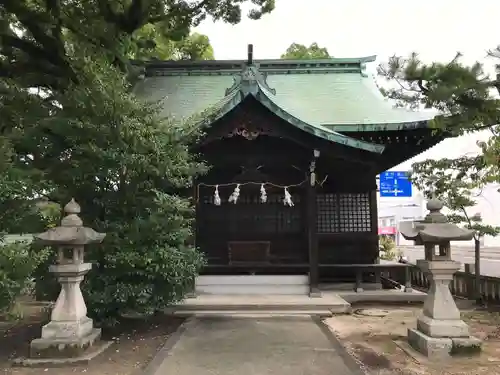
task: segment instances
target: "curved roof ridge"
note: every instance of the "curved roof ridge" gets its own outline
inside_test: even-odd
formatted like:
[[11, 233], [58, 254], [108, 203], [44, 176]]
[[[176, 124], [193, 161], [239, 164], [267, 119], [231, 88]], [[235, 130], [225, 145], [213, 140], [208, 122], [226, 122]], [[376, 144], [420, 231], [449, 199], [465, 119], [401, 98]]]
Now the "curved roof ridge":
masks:
[[251, 96], [253, 97], [277, 116], [291, 124], [291, 125], [320, 138], [347, 146], [375, 153], [381, 154], [385, 150], [385, 145], [376, 144], [356, 139], [321, 126], [308, 124], [308, 123], [296, 117], [282, 108], [271, 99], [270, 94], [273, 92], [268, 91], [269, 87], [262, 82], [255, 82], [255, 87], [251, 88], [243, 86], [239, 89], [233, 88], [226, 90], [227, 95], [214, 105], [195, 117], [195, 121], [199, 126], [208, 125], [223, 117], [241, 103], [246, 97]]
[[361, 149], [372, 152], [381, 154], [385, 150], [385, 145], [376, 144], [356, 139], [319, 125], [312, 125], [300, 119], [279, 106], [266, 94], [266, 90], [258, 83], [259, 89], [257, 92], [252, 94], [259, 102], [278, 116], [292, 125], [302, 130], [321, 138], [348, 146]]
[[[254, 60], [251, 65], [262, 71], [293, 74], [295, 72], [303, 73], [305, 71], [312, 73], [320, 72], [331, 73], [354, 72], [363, 73], [367, 63], [376, 61], [376, 55], [352, 58], [334, 58], [299, 60], [301, 59], [268, 59]], [[207, 75], [232, 74], [240, 72], [248, 66], [246, 60], [208, 60], [192, 61], [181, 60], [177, 61], [162, 61], [132, 62], [144, 68], [145, 76], [191, 75]]]
[[[156, 60], [144, 61], [132, 60], [132, 64], [137, 65], [145, 66], [146, 69], [187, 67], [193, 68], [210, 67], [224, 68], [233, 67], [240, 68], [247, 63], [247, 60], [241, 59], [229, 59], [225, 60], [197, 60], [193, 61], [189, 60]], [[368, 55], [370, 56], [352, 57], [334, 57], [318, 59], [257, 59], [253, 60], [253, 63], [262, 67], [269, 65], [282, 65], [286, 66], [291, 65], [323, 65], [335, 63], [340, 64], [352, 64], [356, 63], [361, 64], [375, 61], [377, 57], [376, 55]]]

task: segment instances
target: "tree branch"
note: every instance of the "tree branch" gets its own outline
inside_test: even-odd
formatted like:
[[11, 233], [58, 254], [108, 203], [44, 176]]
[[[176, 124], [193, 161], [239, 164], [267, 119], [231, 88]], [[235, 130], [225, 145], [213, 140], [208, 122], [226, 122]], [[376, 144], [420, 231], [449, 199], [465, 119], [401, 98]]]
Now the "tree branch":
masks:
[[121, 18], [121, 30], [128, 34], [131, 34], [138, 29], [148, 22], [148, 12], [150, 1], [148, 0], [133, 0], [128, 9]]
[[148, 11], [150, 7], [150, 0], [133, 0], [128, 7], [123, 13], [116, 13], [113, 9], [109, 0], [97, 0], [100, 11], [103, 17], [108, 23], [113, 24], [118, 28], [118, 30], [129, 35], [131, 34], [148, 22]]
[[51, 25], [52, 21], [46, 14], [42, 14], [32, 10], [18, 0], [4, 0], [3, 5], [6, 11], [15, 15], [22, 24], [35, 40], [38, 43], [48, 52], [60, 56], [62, 51], [58, 49], [64, 45], [59, 45], [56, 39], [46, 33], [42, 25]]
[[65, 51], [64, 44], [62, 37], [62, 25], [63, 23], [61, 15], [61, 9], [60, 0], [46, 0], [46, 6], [47, 10], [53, 19], [54, 23], [51, 29], [52, 30], [51, 34], [55, 41], [59, 50]]
[[105, 20], [109, 23], [118, 25], [120, 22], [119, 16], [115, 13], [111, 6], [110, 2], [106, 0], [97, 0], [97, 3], [101, 14]]
[[[27, 60], [34, 60], [41, 65], [45, 62], [54, 67], [49, 69], [53, 75], [57, 71], [60, 75], [58, 78], [66, 77], [73, 81], [77, 78], [66, 57], [66, 51], [64, 45], [62, 33], [62, 23], [60, 15], [60, 7], [59, 0], [46, 0], [46, 5], [50, 9], [52, 20], [45, 14], [39, 13], [29, 8], [18, 0], [5, 0], [3, 3], [4, 9], [8, 12], [16, 16], [19, 21], [29, 34], [33, 37], [34, 41], [29, 40], [24, 36], [20, 37], [13, 33], [6, 30], [0, 31], [0, 39], [2, 43], [2, 51], [10, 60], [10, 66], [2, 65], [3, 76], [13, 76], [14, 72], [8, 70], [14, 70], [19, 61], [13, 62], [12, 60], [18, 60], [18, 56], [14, 56], [14, 49], [19, 51], [27, 55]], [[44, 26], [49, 26], [51, 31], [48, 35], [44, 29]], [[37, 68], [33, 72], [41, 70]], [[31, 73], [29, 71], [23, 73]]]
[[[187, 9], [179, 7], [176, 8], [172, 7], [169, 10], [168, 14], [161, 15], [157, 16], [153, 16], [149, 17], [145, 23], [149, 23], [154, 24], [165, 20], [171, 18], [173, 14], [178, 14], [182, 12], [186, 12]], [[200, 12], [210, 3], [210, 0], [204, 0], [193, 6], [190, 8], [188, 13], [185, 17], [192, 18]]]
[[429, 93], [429, 89], [424, 86], [423, 81], [421, 78], [416, 81], [419, 88], [424, 94], [424, 95]]
[[2, 44], [7, 45], [36, 58], [46, 60], [50, 62], [55, 65], [58, 65], [60, 62], [57, 57], [51, 54], [46, 52], [44, 49], [37, 46], [33, 43], [26, 40], [13, 35], [4, 33], [0, 33], [0, 40]]

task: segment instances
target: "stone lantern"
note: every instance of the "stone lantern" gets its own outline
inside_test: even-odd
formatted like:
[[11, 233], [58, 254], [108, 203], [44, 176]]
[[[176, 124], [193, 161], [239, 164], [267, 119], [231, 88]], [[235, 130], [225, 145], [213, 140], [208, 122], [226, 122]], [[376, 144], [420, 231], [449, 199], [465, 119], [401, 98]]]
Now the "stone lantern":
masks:
[[431, 199], [427, 204], [428, 214], [424, 220], [401, 224], [400, 231], [405, 239], [414, 240], [416, 244], [423, 245], [425, 250], [425, 260], [417, 260], [417, 266], [430, 278], [430, 289], [424, 303], [422, 315], [417, 319], [417, 329], [408, 329], [408, 339], [411, 346], [429, 357], [441, 358], [461, 352], [469, 353], [481, 350], [481, 341], [470, 336], [468, 325], [462, 320], [458, 309], [449, 288], [449, 284], [453, 280], [453, 276], [460, 268], [460, 263], [451, 259], [451, 252], [450, 241], [465, 241], [473, 239], [473, 232], [448, 222], [446, 216], [440, 212], [443, 207], [443, 203], [436, 199]]
[[84, 248], [86, 244], [99, 243], [103, 241], [105, 234], [97, 232], [90, 228], [84, 227], [81, 219], [78, 215], [80, 211], [80, 207], [73, 198], [63, 209], [66, 215], [61, 221], [61, 225], [36, 236], [35, 241], [42, 244], [57, 247], [57, 264], [50, 266], [49, 271], [54, 274], [61, 285], [61, 290], [53, 308], [50, 322], [42, 327], [41, 338], [36, 339], [31, 342], [31, 357], [40, 359], [59, 358], [76, 358], [88, 353], [88, 349], [100, 339], [101, 329], [94, 328], [92, 319], [87, 317], [87, 308], [80, 287], [85, 275], [90, 271], [92, 264], [84, 262]]

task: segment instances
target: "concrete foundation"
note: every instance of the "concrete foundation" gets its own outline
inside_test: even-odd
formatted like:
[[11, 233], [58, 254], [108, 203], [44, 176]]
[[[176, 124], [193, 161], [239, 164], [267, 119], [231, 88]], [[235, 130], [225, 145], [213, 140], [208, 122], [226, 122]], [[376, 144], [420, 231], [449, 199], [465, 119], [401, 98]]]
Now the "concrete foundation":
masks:
[[479, 353], [481, 350], [482, 341], [474, 337], [451, 338], [437, 337], [431, 337], [415, 329], [408, 329], [408, 341], [412, 348], [430, 358], [438, 360], [445, 360], [454, 355], [467, 355]]
[[417, 330], [429, 336], [438, 338], [461, 337], [470, 337], [469, 328], [467, 324], [463, 321], [459, 319], [449, 320], [443, 320], [433, 319], [427, 316], [423, 315], [417, 319]]
[[73, 358], [83, 356], [88, 348], [100, 339], [101, 335], [101, 329], [93, 329], [90, 333], [82, 337], [77, 336], [64, 338], [57, 337], [49, 338], [39, 338], [32, 341], [30, 347], [30, 356], [33, 358]]
[[86, 365], [103, 352], [110, 347], [114, 343], [111, 341], [101, 341], [97, 342], [86, 350], [80, 355], [72, 357], [63, 357], [59, 358], [55, 357], [45, 358], [41, 357], [27, 358], [19, 358], [14, 360], [12, 364], [17, 367], [40, 367], [44, 368], [49, 367], [61, 367], [81, 365]]
[[89, 318], [85, 316], [79, 320], [75, 321], [52, 321], [42, 327], [42, 338], [47, 340], [54, 339], [69, 339], [85, 337], [92, 333], [93, 329], [93, 321]]

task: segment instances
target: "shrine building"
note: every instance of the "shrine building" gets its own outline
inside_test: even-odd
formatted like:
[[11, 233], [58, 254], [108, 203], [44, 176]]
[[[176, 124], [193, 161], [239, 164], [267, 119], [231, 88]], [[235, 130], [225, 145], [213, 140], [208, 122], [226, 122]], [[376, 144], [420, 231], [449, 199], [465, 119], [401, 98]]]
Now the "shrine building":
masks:
[[136, 86], [136, 93], [141, 97], [163, 103], [163, 115], [180, 119], [192, 118], [199, 115], [199, 126], [205, 126], [203, 139], [195, 147], [211, 167], [210, 172], [195, 183], [194, 196], [196, 203], [196, 245], [206, 256], [207, 264], [201, 273], [208, 283], [199, 282], [201, 289], [210, 283], [210, 276], [247, 275], [249, 280], [260, 275], [281, 276], [284, 284], [293, 276], [300, 277], [312, 293], [318, 290], [320, 283], [333, 281], [346, 282], [354, 278], [354, 265], [374, 264], [379, 261], [376, 175], [428, 149], [444, 139], [445, 135], [432, 130], [429, 125], [430, 116], [395, 107], [382, 96], [373, 78], [365, 73], [366, 64], [375, 61], [375, 56], [356, 58], [336, 58], [316, 60], [253, 60], [252, 46], [249, 46], [248, 59], [233, 61], [159, 61], [146, 63], [145, 78]]

